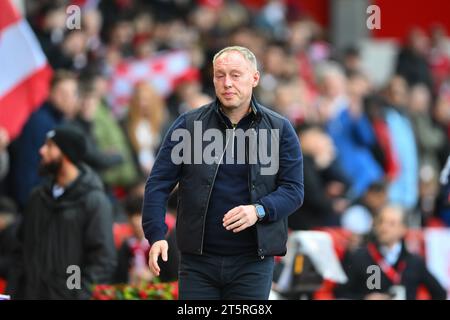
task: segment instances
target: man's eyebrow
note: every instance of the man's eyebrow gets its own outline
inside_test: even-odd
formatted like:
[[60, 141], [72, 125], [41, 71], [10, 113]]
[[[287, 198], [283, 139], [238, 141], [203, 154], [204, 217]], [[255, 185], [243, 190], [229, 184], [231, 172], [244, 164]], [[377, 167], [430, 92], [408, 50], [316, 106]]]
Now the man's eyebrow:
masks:
[[[229, 72], [232, 73], [238, 73], [242, 74], [244, 72], [241, 70], [237, 69], [233, 69]], [[214, 73], [227, 73], [224, 70], [220, 69], [216, 70], [218, 69], [214, 69]]]

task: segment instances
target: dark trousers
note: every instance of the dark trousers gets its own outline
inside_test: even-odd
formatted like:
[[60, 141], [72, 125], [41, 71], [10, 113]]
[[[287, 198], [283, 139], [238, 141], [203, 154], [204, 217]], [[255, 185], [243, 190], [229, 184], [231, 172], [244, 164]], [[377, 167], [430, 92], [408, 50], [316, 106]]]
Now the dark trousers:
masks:
[[200, 299], [223, 300], [236, 300], [240, 299], [257, 300], [267, 300], [270, 292], [273, 277], [274, 261], [274, 257], [265, 257], [262, 259], [255, 254], [249, 255], [223, 256], [209, 255], [211, 254], [195, 255], [182, 253], [179, 268], [179, 299], [184, 300], [196, 300]]

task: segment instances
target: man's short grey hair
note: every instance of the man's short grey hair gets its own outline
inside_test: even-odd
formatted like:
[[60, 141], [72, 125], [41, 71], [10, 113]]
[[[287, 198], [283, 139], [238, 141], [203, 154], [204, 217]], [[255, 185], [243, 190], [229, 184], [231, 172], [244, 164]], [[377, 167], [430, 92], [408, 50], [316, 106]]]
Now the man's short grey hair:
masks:
[[233, 51], [241, 53], [244, 58], [251, 63], [251, 64], [257, 71], [257, 61], [255, 56], [253, 52], [248, 49], [248, 48], [240, 46], [231, 46], [224, 48], [214, 55], [213, 60], [214, 64], [218, 57], [227, 52]]

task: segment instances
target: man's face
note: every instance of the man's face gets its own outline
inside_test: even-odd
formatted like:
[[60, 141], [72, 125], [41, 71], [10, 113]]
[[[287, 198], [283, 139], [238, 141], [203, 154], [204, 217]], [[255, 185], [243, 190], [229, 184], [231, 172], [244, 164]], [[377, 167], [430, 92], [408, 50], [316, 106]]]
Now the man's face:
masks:
[[51, 139], [47, 139], [44, 145], [40, 148], [39, 153], [41, 157], [41, 161], [39, 167], [39, 174], [43, 176], [48, 175], [56, 176], [59, 172], [62, 166], [63, 158], [63, 154], [59, 148]]
[[383, 245], [390, 245], [394, 244], [399, 241], [405, 236], [406, 232], [406, 228], [402, 220], [402, 215], [392, 208], [385, 208], [380, 212], [378, 217], [375, 220], [375, 233], [380, 244]]
[[217, 58], [213, 65], [214, 73], [214, 80], [215, 92], [223, 107], [232, 109], [247, 108], [250, 103], [253, 88], [258, 84], [259, 78], [259, 73], [248, 60], [246, 60], [242, 54], [236, 51], [230, 51], [224, 53]]
[[66, 79], [57, 84], [52, 90], [50, 98], [52, 102], [66, 117], [71, 118], [75, 116], [78, 111], [78, 86], [76, 81], [71, 79]]

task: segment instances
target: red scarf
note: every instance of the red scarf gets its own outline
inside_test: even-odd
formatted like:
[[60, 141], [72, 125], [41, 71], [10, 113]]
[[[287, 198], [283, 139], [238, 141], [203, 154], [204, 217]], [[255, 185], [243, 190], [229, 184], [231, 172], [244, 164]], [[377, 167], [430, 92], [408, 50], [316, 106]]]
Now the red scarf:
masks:
[[406, 262], [403, 260], [398, 263], [396, 268], [395, 268], [387, 263], [379, 251], [377, 247], [372, 243], [368, 243], [368, 251], [370, 255], [376, 263], [381, 268], [384, 273], [393, 284], [396, 285], [400, 284], [401, 280], [402, 274], [406, 267]]
[[132, 255], [132, 267], [137, 268], [141, 268], [147, 266], [148, 257], [150, 249], [150, 246], [147, 241], [140, 241], [134, 237], [128, 239], [128, 245], [131, 251]]

